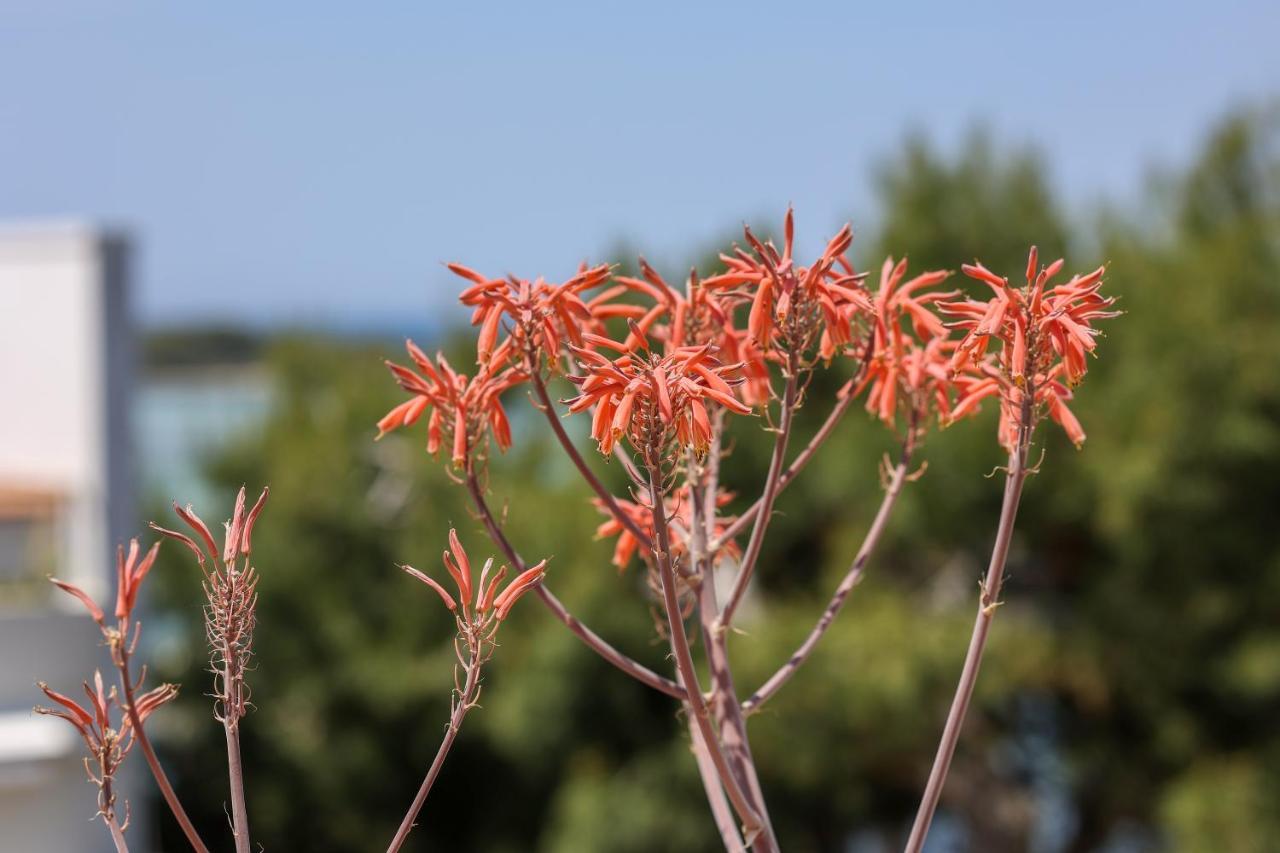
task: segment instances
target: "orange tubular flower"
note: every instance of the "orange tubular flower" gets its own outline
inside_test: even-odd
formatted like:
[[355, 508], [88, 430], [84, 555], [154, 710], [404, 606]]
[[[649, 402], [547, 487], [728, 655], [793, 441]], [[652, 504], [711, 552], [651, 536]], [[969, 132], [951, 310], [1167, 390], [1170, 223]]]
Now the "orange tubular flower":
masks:
[[143, 580], [154, 565], [158, 554], [160, 543], [156, 542], [145, 554], [141, 554], [138, 539], [131, 539], [127, 553], [123, 546], [117, 548], [117, 594], [114, 614], [117, 620], [117, 628], [108, 630], [105, 611], [80, 586], [54, 578], [50, 578], [51, 583], [78, 600], [85, 608], [107, 638], [110, 644], [114, 642], [123, 642], [133, 623], [132, 616]]
[[[1037, 250], [1030, 248], [1025, 286], [1017, 289], [979, 263], [961, 267], [966, 275], [988, 285], [995, 293], [989, 301], [962, 299], [938, 303], [941, 311], [958, 319], [950, 325], [966, 332], [951, 357], [951, 370], [972, 372], [951, 415], [952, 420], [975, 409], [981, 399], [999, 394], [1001, 401], [1000, 441], [1009, 450], [1017, 444], [1020, 426], [1032, 427], [1042, 407], [1078, 447], [1086, 433], [1065, 403], [1072, 398], [1070, 387], [1079, 383], [1087, 371], [1087, 354], [1095, 351], [1097, 330], [1092, 327], [1092, 321], [1117, 317], [1120, 312], [1111, 309], [1116, 299], [1100, 296], [1104, 267], [1047, 290], [1046, 285], [1064, 267], [1061, 259], [1039, 268]], [[1029, 389], [1032, 423], [1023, 425], [1021, 412]], [[988, 357], [987, 350], [992, 339], [1001, 343], [999, 353]]]
[[607, 300], [586, 302], [580, 294], [609, 280], [612, 271], [607, 264], [589, 268], [584, 265], [574, 277], [560, 284], [547, 283], [541, 278], [531, 281], [514, 277], [490, 279], [460, 264], [449, 263], [450, 271], [474, 283], [459, 296], [462, 303], [473, 308], [472, 324], [480, 327], [477, 345], [477, 363], [486, 370], [497, 371], [515, 356], [543, 354], [554, 369], [563, 339], [580, 346], [582, 329], [598, 318], [613, 315]]
[[154, 564], [161, 544], [157, 541], [139, 562], [139, 544], [136, 538], [131, 540], [127, 556], [122, 545], [117, 548], [117, 597], [115, 614], [118, 619], [128, 619], [134, 608], [141, 583], [147, 573]]
[[[638, 306], [626, 306], [640, 309], [634, 328], [625, 341], [626, 351], [633, 351], [643, 344], [642, 335], [650, 335], [664, 344], [664, 352], [669, 354], [678, 349], [710, 343], [719, 348], [726, 362], [741, 364], [742, 382], [736, 385], [735, 390], [740, 399], [751, 408], [766, 404], [771, 396], [766, 352], [752, 342], [748, 332], [734, 327], [735, 308], [750, 299], [744, 293], [728, 290], [715, 291], [699, 279], [696, 270], [691, 271], [684, 292], [670, 286], [642, 257], [639, 261], [644, 280], [621, 276], [615, 279], [624, 288], [647, 295], [655, 301], [654, 307], [646, 310]], [[667, 322], [659, 322], [665, 315]]]
[[577, 358], [582, 375], [570, 377], [582, 393], [566, 402], [573, 413], [595, 407], [592, 432], [602, 454], [610, 455], [617, 440], [625, 435], [636, 450], [664, 445], [673, 438], [680, 444], [700, 451], [709, 443], [712, 429], [707, 407], [714, 404], [740, 414], [749, 414], [752, 410], [734, 396], [732, 385], [725, 377], [739, 370], [739, 365], [721, 365], [714, 357], [715, 348], [710, 342], [696, 347], [679, 347], [661, 357], [646, 349], [632, 354], [627, 344], [593, 335], [585, 335], [585, 343], [618, 351], [621, 355], [613, 361], [597, 351], [575, 346], [569, 348]]
[[908, 267], [905, 259], [896, 263], [889, 257], [882, 266], [879, 288], [872, 298], [874, 320], [871, 330], [869, 355], [861, 382], [847, 384], [840, 394], [857, 394], [870, 387], [866, 408], [887, 425], [893, 427], [900, 403], [906, 405], [915, 428], [923, 428], [930, 406], [945, 417], [950, 407], [949, 352], [955, 345], [946, 340], [946, 327], [927, 306], [957, 294], [926, 290], [949, 277], [948, 271], [928, 271], [902, 284]]
[[925, 427], [929, 410], [936, 411], [940, 420], [949, 424], [954, 418], [951, 411], [951, 399], [954, 383], [949, 367], [950, 353], [956, 343], [940, 338], [933, 338], [923, 345], [899, 331], [894, 334], [895, 341], [884, 353], [876, 352], [868, 363], [861, 382], [855, 386], [852, 379], [839, 393], [842, 397], [847, 394], [857, 395], [869, 387], [866, 409], [888, 426], [894, 427], [899, 407], [905, 407], [912, 426], [921, 430]]
[[499, 593], [498, 589], [507, 572], [507, 566], [503, 566], [490, 578], [493, 559], [487, 560], [482, 568], [478, 583], [474, 583], [471, 562], [454, 529], [449, 531], [449, 549], [443, 552], [443, 562], [457, 589], [457, 599], [429, 576], [408, 565], [400, 566], [406, 573], [430, 587], [437, 594], [448, 609], [456, 615], [461, 633], [483, 636], [494, 621], [500, 622], [506, 619], [517, 600], [541, 581], [545, 574], [546, 559], [520, 573]]
[[429, 409], [427, 451], [435, 455], [447, 444], [454, 466], [464, 467], [468, 459], [481, 452], [485, 440], [491, 433], [502, 452], [511, 445], [510, 425], [500, 401], [501, 394], [527, 380], [527, 374], [515, 367], [491, 369], [485, 367], [472, 379], [453, 370], [442, 354], [438, 354], [434, 364], [411, 340], [405, 346], [410, 356], [423, 375], [390, 361], [385, 362], [402, 388], [415, 396], [394, 408], [378, 422], [379, 438], [396, 429], [414, 424]]
[[853, 240], [851, 227], [847, 224], [830, 240], [821, 256], [809, 267], [796, 266], [793, 259], [794, 227], [793, 211], [789, 208], [784, 223], [784, 248], [780, 255], [772, 243], [761, 243], [747, 227], [743, 231], [754, 255], [736, 247], [733, 255], [720, 255], [728, 271], [703, 281], [704, 286], [714, 291], [735, 290], [751, 299], [747, 332], [752, 343], [768, 353], [775, 345], [790, 351], [803, 352], [816, 345], [822, 358], [828, 359], [851, 342], [853, 318], [871, 312], [871, 305], [861, 285], [865, 275], [855, 274], [845, 255]]
[[[689, 532], [692, 528], [692, 509], [688, 484], [683, 484], [664, 499], [669, 527], [670, 546], [673, 557], [678, 559], [688, 551]], [[625, 570], [639, 549], [639, 541], [612, 513], [602, 500], [596, 498], [591, 503], [608, 518], [595, 529], [596, 540], [617, 536], [611, 562], [620, 572]], [[615, 498], [618, 507], [638, 526], [654, 539], [652, 508], [639, 503]], [[713, 535], [719, 537], [727, 531], [737, 517], [718, 515]], [[731, 541], [725, 545], [722, 555], [736, 560], [741, 553], [735, 542]], [[732, 502], [734, 494], [722, 491], [717, 496], [717, 506], [723, 507]], [[649, 558], [648, 551], [638, 551], [646, 562]]]

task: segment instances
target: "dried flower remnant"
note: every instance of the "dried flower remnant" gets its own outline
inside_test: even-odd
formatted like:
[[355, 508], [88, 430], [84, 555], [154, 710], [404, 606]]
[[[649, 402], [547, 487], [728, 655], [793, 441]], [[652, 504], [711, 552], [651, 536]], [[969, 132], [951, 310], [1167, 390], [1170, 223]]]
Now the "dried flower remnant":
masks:
[[740, 366], [721, 364], [715, 357], [715, 348], [709, 343], [700, 346], [678, 348], [666, 355], [658, 355], [645, 348], [631, 353], [627, 345], [589, 334], [585, 343], [622, 353], [612, 360], [595, 350], [572, 346], [582, 373], [569, 379], [581, 389], [578, 396], [566, 401], [572, 414], [594, 407], [592, 434], [602, 454], [610, 456], [618, 439], [625, 436], [635, 450], [674, 443], [700, 450], [710, 442], [711, 424], [707, 406], [718, 406], [741, 415], [752, 411], [734, 395], [732, 384], [741, 381], [733, 376]]
[[545, 573], [546, 559], [524, 570], [503, 588], [506, 566], [491, 574], [493, 559], [487, 559], [477, 580], [474, 576], [471, 561], [455, 530], [451, 529], [448, 536], [449, 548], [442, 553], [442, 562], [456, 589], [456, 597], [428, 575], [408, 565], [400, 567], [408, 574], [428, 586], [455, 617], [458, 634], [455, 644], [457, 659], [452, 709], [448, 728], [430, 768], [388, 848], [388, 853], [399, 850], [412, 829], [449, 752], [466, 715], [477, 704], [481, 682], [481, 671], [496, 649], [496, 632], [517, 601], [541, 581]]
[[253, 652], [253, 636], [256, 625], [256, 611], [258, 572], [251, 562], [253, 530], [270, 493], [265, 488], [251, 509], [246, 510], [246, 493], [243, 487], [238, 492], [231, 519], [224, 526], [223, 546], [219, 549], [208, 527], [189, 505], [184, 508], [175, 503], [174, 510], [201, 542], [185, 534], [150, 524], [158, 533], [182, 542], [193, 553], [204, 575], [206, 637], [210, 647], [211, 665], [217, 679], [215, 716], [234, 729], [247, 710], [249, 690], [244, 678]]
[[473, 379], [454, 370], [442, 354], [437, 354], [435, 364], [411, 341], [406, 341], [406, 350], [423, 375], [390, 361], [385, 362], [402, 389], [415, 396], [394, 408], [378, 422], [379, 438], [396, 429], [412, 426], [429, 410], [427, 451], [435, 456], [447, 445], [452, 463], [457, 467], [463, 467], [468, 459], [483, 457], [488, 438], [491, 434], [502, 452], [508, 449], [512, 440], [509, 422], [500, 399], [503, 393], [525, 381], [528, 375], [517, 368], [506, 368], [493, 372], [484, 367]]
[[[983, 398], [999, 396], [1001, 407], [999, 440], [1010, 452], [1017, 446], [1021, 430], [1030, 433], [1043, 410], [1060, 425], [1078, 447], [1085, 439], [1084, 429], [1066, 404], [1072, 397], [1071, 389], [1081, 381], [1087, 371], [1087, 356], [1095, 351], [1097, 331], [1092, 324], [1097, 320], [1116, 317], [1115, 298], [1101, 296], [1104, 266], [1046, 290], [1048, 284], [1064, 267], [1061, 259], [1039, 268], [1037, 250], [1032, 246], [1027, 265], [1025, 286], [1017, 289], [979, 263], [961, 267], [966, 275], [987, 285], [995, 292], [989, 300], [963, 299], [939, 302], [940, 311], [957, 319], [950, 325], [967, 333], [954, 349], [950, 364], [953, 372], [969, 371], [970, 378], [960, 381], [961, 394], [951, 414], [952, 420], [974, 410]], [[992, 340], [1001, 344], [997, 352], [988, 353]]]
[[[98, 815], [107, 826], [119, 851], [125, 849], [123, 835], [129, 825], [128, 808], [126, 803], [123, 820], [119, 819], [115, 782], [120, 768], [136, 741], [135, 732], [129, 715], [121, 710], [119, 723], [112, 724], [112, 710], [121, 708], [115, 687], [105, 689], [101, 671], [95, 671], [92, 685], [84, 681], [83, 688], [89, 703], [88, 709], [69, 697], [54, 691], [43, 682], [38, 685], [42, 692], [59, 707], [36, 706], [34, 712], [63, 719], [75, 729], [84, 742], [88, 753], [83, 761], [89, 781], [98, 788]], [[136, 703], [136, 718], [142, 723], [157, 709], [177, 696], [176, 685], [164, 684], [138, 697]]]

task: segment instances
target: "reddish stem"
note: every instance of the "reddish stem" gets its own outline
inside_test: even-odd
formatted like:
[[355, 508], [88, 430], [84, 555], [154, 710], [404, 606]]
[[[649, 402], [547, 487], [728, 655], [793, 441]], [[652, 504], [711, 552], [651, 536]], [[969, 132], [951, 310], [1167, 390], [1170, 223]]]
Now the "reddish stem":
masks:
[[734, 615], [747, 589], [763, 545], [763, 541], [771, 518], [773, 506], [779, 490], [788, 441], [798, 394], [798, 379], [795, 358], [789, 365], [773, 452], [748, 545], [741, 560], [738, 574], [727, 602], [717, 620], [717, 633], [721, 632], [731, 624]]
[[940, 798], [975, 686], [991, 623], [999, 603], [999, 595], [1021, 495], [1027, 471], [1026, 466], [1031, 430], [1030, 400], [1035, 397], [1030, 386], [1024, 393], [1022, 421], [1017, 447], [1010, 453], [1002, 507], [989, 567], [983, 584], [976, 617], [961, 676], [954, 695], [935, 758], [906, 847], [906, 853], [920, 853]]
[[712, 441], [708, 451], [705, 469], [700, 470], [696, 459], [690, 458], [689, 467], [692, 489], [692, 529], [690, 537], [690, 555], [698, 585], [699, 600], [698, 609], [704, 642], [706, 662], [713, 680], [711, 709], [719, 725], [724, 750], [739, 782], [749, 795], [766, 828], [767, 836], [776, 840], [751, 750], [729, 659], [726, 633], [715, 630], [719, 611], [714, 572], [715, 557], [707, 551], [707, 541], [716, 524], [716, 497], [719, 486], [719, 469], [723, 413], [717, 413]]
[[122, 641], [118, 652], [115, 656], [125, 700], [125, 709], [133, 729], [133, 735], [141, 747], [154, 779], [165, 801], [191, 846], [198, 853], [209, 853], [208, 849], [196, 831], [180, 802], [159, 762], [137, 712], [133, 686], [129, 672], [129, 654]]
[[541, 408], [550, 424], [555, 435], [564, 450], [587, 483], [605, 505], [610, 512], [637, 540], [644, 549], [652, 548], [652, 542], [648, 533], [618, 506], [616, 499], [591, 470], [569, 437], [555, 412], [553, 405], [539, 371], [531, 367], [530, 372], [533, 386]]
[[400, 849], [412, 829], [432, 787], [456, 738], [463, 720], [475, 701], [479, 686], [479, 676], [480, 666], [474, 646], [470, 651], [470, 657], [465, 684], [460, 698], [451, 716], [448, 728], [431, 765], [408, 811], [402, 821], [396, 834], [387, 849], [387, 853], [394, 853]]
[[[853, 401], [853, 394], [847, 394], [836, 402], [823, 424], [802, 450], [779, 477], [777, 490], [778, 495], [795, 480], [834, 431]], [[762, 505], [762, 498], [756, 500], [752, 505], [727, 526], [721, 535], [712, 540], [708, 550], [713, 554], [717, 553], [730, 541], [742, 532], [758, 514]]]
[[657, 460], [651, 458], [646, 460], [648, 468], [650, 499], [652, 504], [656, 546], [652, 552], [659, 571], [671, 645], [677, 671], [685, 688], [689, 705], [728, 798], [742, 823], [747, 843], [762, 851], [775, 851], [776, 847], [763, 824], [743, 792], [726, 760], [711, 722], [709, 710], [702, 692], [686, 634], [676, 588], [675, 574], [672, 566], [661, 478]]
[[114, 818], [104, 816], [103, 820], [106, 824], [108, 828], [115, 846], [117, 853], [129, 853], [127, 843], [122, 829]]
[[243, 770], [238, 733], [238, 721], [228, 716], [223, 719], [227, 747], [228, 769], [233, 820], [233, 834], [237, 853], [249, 853], [250, 847], [246, 800], [244, 791]]
[[[656, 673], [614, 647], [575, 617], [542, 581], [535, 588], [535, 592], [546, 607], [576, 636], [586, 645], [619, 670], [653, 689], [680, 700], [685, 699], [685, 690], [679, 684]], [[511, 563], [517, 573], [525, 569], [526, 565], [497, 523], [488, 505], [474, 471], [468, 471], [467, 487], [473, 503], [491, 539]]]
[[749, 714], [755, 712], [785, 684], [805, 662], [832, 624], [855, 586], [861, 581], [870, 558], [882, 535], [906, 479], [910, 450], [905, 448], [903, 458], [893, 470], [883, 499], [871, 525], [848, 571], [816, 624], [796, 651], [754, 694], [742, 703], [743, 712]]
[[745, 853], [745, 849], [736, 825], [713, 760], [701, 734], [699, 727], [693, 718], [693, 712], [687, 702], [684, 706], [691, 738], [691, 746], [714, 820], [723, 842], [727, 853]]

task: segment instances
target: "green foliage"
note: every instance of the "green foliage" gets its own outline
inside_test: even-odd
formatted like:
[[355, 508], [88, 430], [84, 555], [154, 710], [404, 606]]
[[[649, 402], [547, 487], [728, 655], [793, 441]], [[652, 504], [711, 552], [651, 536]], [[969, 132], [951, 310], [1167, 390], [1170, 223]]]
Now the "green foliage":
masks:
[[[1096, 850], [1133, 828], [1178, 850], [1261, 851], [1274, 842], [1280, 789], [1280, 551], [1274, 528], [1280, 493], [1280, 174], [1276, 113], [1235, 115], [1218, 128], [1188, 176], [1170, 178], [1150, 203], [1161, 215], [1106, 215], [1095, 234], [1068, 226], [1034, 153], [1004, 150], [977, 136], [950, 161], [916, 138], [881, 172], [882, 228], [861, 263], [876, 269], [884, 254], [910, 252], [913, 270], [953, 266], [974, 257], [1016, 276], [1033, 241], [1047, 257], [1068, 249], [1068, 270], [1084, 270], [1105, 259], [1127, 315], [1112, 323], [1076, 407], [1091, 438], [1079, 454], [1048, 424], [1043, 471], [1028, 482], [1002, 607], [943, 807], [961, 820], [969, 850]], [[389, 838], [434, 752], [448, 709], [452, 659], [449, 621], [437, 601], [394, 569], [398, 561], [433, 570], [450, 523], [477, 554], [489, 551], [458, 487], [422, 452], [420, 432], [372, 443], [372, 423], [398, 398], [373, 349], [316, 341], [286, 341], [271, 354], [279, 397], [266, 428], [231, 451], [212, 473], [228, 499], [239, 483], [271, 483], [272, 499], [254, 537], [262, 577], [255, 705], [243, 728], [254, 833], [267, 849], [366, 850]], [[909, 487], [869, 576], [806, 668], [750, 723], [754, 750], [785, 848], [792, 851], [841, 851], [854, 834], [896, 845], [913, 813], [960, 665], [1000, 498], [998, 479], [983, 479], [1000, 462], [991, 410], [980, 420], [929, 436], [925, 477]], [[687, 747], [687, 730], [670, 702], [618, 675], [529, 600], [505, 628], [484, 692], [409, 843], [412, 849], [591, 851], [715, 850], [718, 844]], [[807, 632], [845, 568], [880, 497], [875, 464], [894, 438], [855, 408], [810, 472], [783, 496], [734, 656], [744, 696], [775, 669]], [[611, 545], [589, 539], [597, 519], [572, 471], [552, 453], [535, 411], [515, 407], [516, 449], [493, 465], [494, 500], [507, 507], [510, 536], [525, 556], [552, 556], [548, 583], [588, 623], [655, 669], [669, 671], [637, 572], [619, 574], [607, 565]], [[220, 732], [205, 720], [194, 571], [170, 551], [165, 599], [187, 639], [186, 689], [167, 755], [203, 827], [224, 827]], [[764, 469], [771, 438], [752, 425], [738, 429], [725, 481], [749, 500]], [[843, 375], [813, 383], [798, 428], [798, 447], [820, 422]], [[1067, 802], [1067, 819], [1046, 830], [1046, 797]]]

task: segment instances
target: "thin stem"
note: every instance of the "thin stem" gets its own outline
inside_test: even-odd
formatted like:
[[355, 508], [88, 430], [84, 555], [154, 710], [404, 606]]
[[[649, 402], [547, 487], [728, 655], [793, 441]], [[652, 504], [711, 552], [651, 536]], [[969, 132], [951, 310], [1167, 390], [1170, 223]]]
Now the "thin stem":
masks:
[[[825, 442], [833, 433], [855, 398], [851, 393], [839, 398], [822, 425], [805, 447], [779, 476], [777, 489], [778, 495], [795, 480]], [[727, 527], [721, 535], [712, 539], [709, 549], [711, 553], [718, 553], [730, 541], [742, 532], [760, 512], [763, 498], [759, 498]]]
[[215, 717], [222, 722], [225, 734], [234, 844], [236, 853], [249, 853], [251, 846], [238, 725], [246, 710], [245, 670], [250, 652], [254, 622], [253, 571], [246, 558], [243, 570], [237, 567], [235, 554], [222, 568], [211, 573], [206, 584], [209, 605], [206, 611], [206, 629], [217, 666]]
[[689, 541], [691, 562], [697, 570], [699, 600], [698, 611], [703, 635], [706, 661], [712, 680], [712, 711], [719, 725], [723, 748], [739, 782], [745, 788], [762, 820], [765, 838], [776, 848], [777, 842], [753, 758], [729, 660], [726, 633], [715, 630], [719, 613], [714, 571], [715, 559], [707, 550], [709, 535], [715, 528], [723, 413], [717, 413], [713, 435], [706, 458], [705, 468], [699, 468], [696, 459], [690, 459], [692, 529]]
[[738, 574], [728, 600], [718, 619], [717, 632], [722, 631], [729, 626], [748, 586], [763, 545], [763, 541], [771, 518], [773, 506], [779, 490], [788, 441], [798, 394], [798, 379], [796, 363], [793, 357], [788, 368], [774, 448], [751, 535], [741, 561]]
[[1010, 453], [1001, 512], [990, 562], [982, 587], [977, 613], [960, 679], [954, 695], [935, 758], [906, 847], [906, 853], [920, 853], [939, 801], [975, 686], [991, 623], [999, 603], [999, 595], [1021, 495], [1027, 471], [1026, 466], [1032, 423], [1031, 402], [1034, 398], [1034, 390], [1029, 387], [1024, 391], [1022, 418], [1017, 447]]
[[[249, 853], [250, 841], [238, 728], [238, 719], [229, 714], [224, 714], [223, 722], [226, 738], [229, 780], [230, 786], [234, 839], [237, 853]], [[224, 680], [230, 675], [224, 670]]]
[[571, 440], [557, 416], [547, 390], [535, 363], [530, 368], [531, 380], [541, 408], [550, 424], [555, 435], [564, 450], [587, 483], [605, 505], [610, 512], [637, 540], [646, 549], [653, 547], [649, 534], [626, 514], [622, 511], [613, 495], [603, 484], [589, 467]]
[[129, 853], [128, 846], [122, 829], [115, 819], [111, 817], [104, 816], [103, 819], [108, 828], [115, 846], [117, 853]]
[[745, 853], [745, 849], [736, 825], [713, 761], [688, 704], [684, 703], [692, 743], [691, 748], [695, 758], [714, 821], [720, 834], [727, 853]]
[[402, 821], [396, 834], [387, 849], [387, 853], [394, 853], [400, 849], [412, 829], [432, 787], [456, 738], [466, 714], [474, 704], [478, 690], [480, 665], [475, 648], [471, 647], [470, 657], [465, 684], [460, 697], [451, 716], [448, 728], [431, 765], [408, 811]]
[[[685, 689], [675, 682], [658, 674], [614, 647], [575, 617], [542, 581], [535, 588], [536, 594], [553, 615], [587, 646], [615, 667], [636, 680], [675, 699], [684, 700]], [[473, 471], [468, 471], [467, 480], [468, 491], [491, 539], [511, 563], [517, 574], [527, 566], [499, 526], [484, 496], [483, 489]]]
[[904, 447], [903, 457], [891, 472], [886, 490], [879, 508], [846, 574], [817, 622], [806, 638], [788, 660], [750, 697], [742, 703], [743, 713], [753, 714], [786, 683], [805, 662], [832, 624], [855, 586], [861, 581], [868, 563], [883, 533], [907, 477], [907, 470], [910, 458], [910, 447]]
[[[678, 673], [685, 688], [688, 703], [729, 800], [742, 823], [747, 843], [752, 845], [764, 827], [742, 790], [726, 760], [711, 722], [705, 698], [701, 690], [685, 630], [677, 593], [675, 574], [671, 564], [669, 540], [660, 471], [656, 459], [647, 459], [656, 544], [653, 553], [660, 575], [672, 651]], [[758, 849], [771, 851], [776, 849], [766, 836]]]
[[208, 849], [196, 831], [180, 802], [159, 762], [137, 712], [134, 693], [134, 689], [129, 672], [129, 654], [122, 641], [115, 658], [125, 699], [125, 710], [128, 715], [134, 736], [142, 749], [147, 763], [165, 801], [191, 846], [198, 853], [209, 853]]

